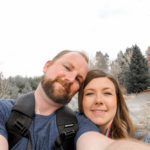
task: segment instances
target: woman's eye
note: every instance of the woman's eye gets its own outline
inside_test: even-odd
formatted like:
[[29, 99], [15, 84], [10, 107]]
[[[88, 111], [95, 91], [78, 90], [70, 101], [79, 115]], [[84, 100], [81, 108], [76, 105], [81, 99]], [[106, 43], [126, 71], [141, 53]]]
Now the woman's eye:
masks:
[[112, 93], [108, 92], [103, 93], [107, 95], [112, 95]]
[[87, 93], [84, 95], [88, 96], [93, 95], [93, 93]]

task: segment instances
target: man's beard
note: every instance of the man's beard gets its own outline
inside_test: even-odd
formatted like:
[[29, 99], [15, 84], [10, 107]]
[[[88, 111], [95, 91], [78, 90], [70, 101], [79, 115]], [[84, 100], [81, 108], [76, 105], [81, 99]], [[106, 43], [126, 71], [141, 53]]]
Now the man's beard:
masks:
[[[71, 98], [69, 95], [70, 93], [70, 84], [66, 83], [59, 78], [57, 78], [54, 80], [46, 79], [44, 75], [41, 82], [41, 86], [42, 85], [44, 91], [49, 98], [54, 102], [56, 103], [65, 105], [70, 102]], [[62, 89], [59, 93], [59, 88], [58, 91], [56, 91], [57, 89], [55, 89], [54, 84], [57, 83], [57, 82], [62, 85], [65, 89], [65, 91], [62, 91]]]

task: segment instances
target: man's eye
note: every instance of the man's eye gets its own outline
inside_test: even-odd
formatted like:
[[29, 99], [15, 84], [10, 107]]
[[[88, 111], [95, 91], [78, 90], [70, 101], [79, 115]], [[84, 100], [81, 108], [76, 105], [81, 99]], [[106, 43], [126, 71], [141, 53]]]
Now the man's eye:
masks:
[[64, 65], [65, 69], [69, 71], [71, 70], [68, 66]]
[[80, 85], [81, 83], [81, 82], [79, 78], [77, 77], [76, 76], [76, 80]]

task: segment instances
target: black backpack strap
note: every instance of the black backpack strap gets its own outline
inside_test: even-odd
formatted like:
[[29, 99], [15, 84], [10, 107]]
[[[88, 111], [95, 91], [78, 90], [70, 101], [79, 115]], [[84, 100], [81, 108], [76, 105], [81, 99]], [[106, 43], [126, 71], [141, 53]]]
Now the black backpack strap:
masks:
[[56, 140], [55, 143], [55, 148], [54, 146], [53, 150], [60, 150], [61, 148], [62, 145], [63, 147], [63, 149], [66, 150], [73, 150], [74, 148], [74, 138], [78, 129], [78, 122], [76, 117], [74, 113], [71, 109], [66, 106], [56, 111], [56, 121], [59, 133], [59, 135]]
[[[34, 112], [35, 106], [35, 102], [34, 93], [30, 93], [28, 94], [27, 94], [18, 98], [16, 102], [16, 103], [13, 108], [10, 116], [6, 124], [6, 128], [8, 133], [8, 137], [9, 149], [10, 149], [23, 137], [29, 138], [30, 137], [29, 128], [31, 124], [32, 120], [35, 115], [35, 110]], [[28, 147], [30, 147], [32, 146], [28, 144]], [[30, 142], [31, 144], [31, 141]]]

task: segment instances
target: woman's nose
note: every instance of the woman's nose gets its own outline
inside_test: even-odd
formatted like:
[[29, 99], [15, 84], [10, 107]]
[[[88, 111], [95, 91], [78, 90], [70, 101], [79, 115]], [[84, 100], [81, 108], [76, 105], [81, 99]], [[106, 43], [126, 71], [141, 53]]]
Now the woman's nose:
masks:
[[98, 93], [96, 96], [96, 101], [95, 99], [96, 104], [103, 104], [104, 101], [103, 98], [102, 94]]

